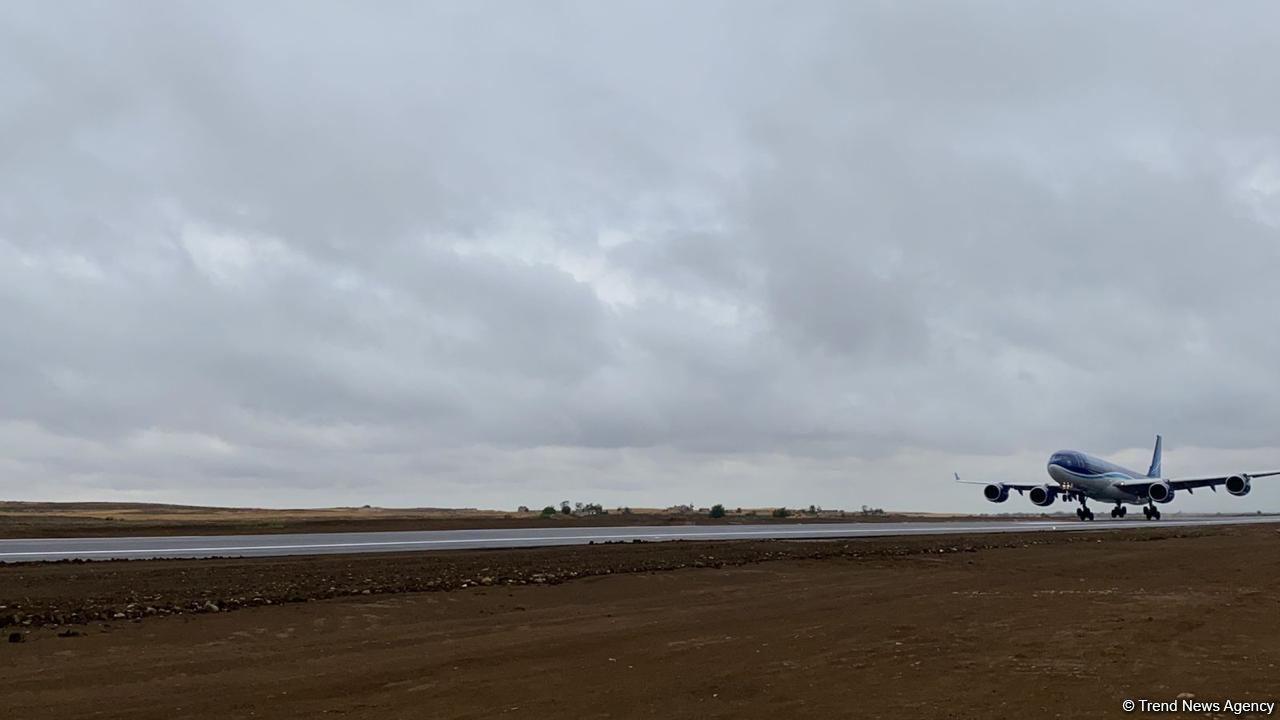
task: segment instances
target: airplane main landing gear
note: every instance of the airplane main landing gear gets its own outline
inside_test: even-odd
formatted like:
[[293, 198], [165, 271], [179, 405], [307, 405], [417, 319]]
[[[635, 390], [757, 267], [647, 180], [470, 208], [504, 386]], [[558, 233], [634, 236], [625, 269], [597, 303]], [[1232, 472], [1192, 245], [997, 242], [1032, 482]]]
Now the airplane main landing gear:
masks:
[[1127, 514], [1127, 508], [1124, 506], [1117, 503], [1116, 507], [1111, 510], [1111, 518], [1124, 518]]
[[1153, 505], [1143, 506], [1143, 511], [1148, 521], [1154, 519], [1159, 520], [1161, 516], [1159, 509]]
[[1083, 505], [1076, 510], [1077, 517], [1082, 521], [1091, 521], [1094, 519], [1094, 515], [1090, 509], [1086, 506]]

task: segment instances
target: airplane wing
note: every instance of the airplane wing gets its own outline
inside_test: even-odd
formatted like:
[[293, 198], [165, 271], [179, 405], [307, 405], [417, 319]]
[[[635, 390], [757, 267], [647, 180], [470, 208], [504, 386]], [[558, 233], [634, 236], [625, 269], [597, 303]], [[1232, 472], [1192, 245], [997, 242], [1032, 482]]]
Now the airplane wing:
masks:
[[962, 480], [957, 473], [953, 473], [956, 482], [966, 484], [993, 485], [1000, 485], [1008, 489], [1021, 493], [1035, 488], [1044, 486], [1044, 483], [1026, 484], [984, 481]]
[[1184, 489], [1191, 490], [1195, 488], [1207, 487], [1214, 488], [1225, 483], [1229, 478], [1239, 475], [1251, 479], [1280, 475], [1280, 470], [1262, 472], [1240, 473], [1228, 475], [1181, 478], [1161, 478], [1143, 479], [1119, 483], [1115, 486], [1126, 491], [1145, 494], [1148, 487], [1155, 482], [1165, 482], [1175, 490]]

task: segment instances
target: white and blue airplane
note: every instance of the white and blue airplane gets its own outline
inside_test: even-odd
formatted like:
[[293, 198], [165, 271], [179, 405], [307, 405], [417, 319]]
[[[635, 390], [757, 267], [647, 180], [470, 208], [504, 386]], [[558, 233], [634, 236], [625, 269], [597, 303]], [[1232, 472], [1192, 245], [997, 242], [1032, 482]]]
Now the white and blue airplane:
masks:
[[1142, 474], [1078, 451], [1064, 450], [1051, 454], [1047, 466], [1048, 475], [1056, 484], [1037, 484], [1033, 485], [964, 481], [955, 473], [955, 481], [985, 485], [983, 492], [985, 499], [995, 503], [1004, 503], [1012, 490], [1020, 494], [1029, 493], [1030, 502], [1041, 507], [1050, 506], [1060, 498], [1066, 502], [1080, 501], [1076, 513], [1079, 520], [1093, 520], [1094, 516], [1086, 502], [1091, 499], [1115, 504], [1111, 511], [1111, 518], [1123, 518], [1127, 513], [1127, 505], [1140, 505], [1148, 520], [1161, 518], [1157, 505], [1171, 502], [1178, 491], [1193, 493], [1194, 489], [1206, 487], [1216, 492], [1216, 486], [1223, 485], [1228, 493], [1235, 496], [1245, 496], [1251, 491], [1251, 479], [1279, 475], [1280, 470], [1203, 477], [1163, 478], [1161, 462], [1162, 437], [1157, 435], [1151, 464], [1147, 473]]

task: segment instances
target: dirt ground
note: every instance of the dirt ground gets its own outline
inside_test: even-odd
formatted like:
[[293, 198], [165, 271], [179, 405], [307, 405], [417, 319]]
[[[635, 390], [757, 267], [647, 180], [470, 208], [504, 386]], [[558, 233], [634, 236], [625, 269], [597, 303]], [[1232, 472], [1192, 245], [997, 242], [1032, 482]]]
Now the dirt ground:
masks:
[[518, 528], [539, 527], [598, 527], [602, 526], [825, 522], [856, 521], [878, 522], [943, 520], [961, 517], [935, 514], [893, 514], [865, 515], [856, 511], [827, 510], [811, 513], [795, 510], [786, 518], [772, 518], [772, 508], [729, 508], [726, 518], [710, 519], [705, 512], [676, 512], [656, 508], [610, 509], [607, 514], [578, 516], [559, 514], [542, 518], [540, 507], [528, 512], [469, 509], [429, 508], [344, 508], [286, 509], [226, 508], [134, 503], [39, 503], [0, 501], [0, 538], [99, 537], [187, 535], [303, 533]]
[[[0, 718], [471, 718], [514, 717], [659, 718], [934, 717], [961, 718], [1121, 716], [1125, 698], [1171, 700], [1185, 692], [1207, 701], [1280, 700], [1280, 531], [1273, 525], [1204, 530], [1114, 531], [1058, 536], [943, 538], [835, 542], [685, 543], [331, 558], [40, 564], [0, 567], [0, 603], [23, 612], [82, 611], [144, 596], [181, 607], [188, 599], [245, 597], [240, 610], [44, 626], [26, 616], [9, 625], [25, 642], [0, 644]], [[292, 585], [296, 602], [258, 604], [281, 585]], [[409, 591], [434, 579], [438, 592]]]

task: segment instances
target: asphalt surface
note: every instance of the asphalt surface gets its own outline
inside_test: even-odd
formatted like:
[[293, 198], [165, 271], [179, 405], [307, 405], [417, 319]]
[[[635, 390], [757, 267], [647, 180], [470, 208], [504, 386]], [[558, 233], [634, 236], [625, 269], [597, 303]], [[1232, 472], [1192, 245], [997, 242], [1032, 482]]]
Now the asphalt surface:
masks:
[[459, 549], [511, 548], [640, 541], [767, 539], [814, 539], [990, 533], [1084, 531], [1130, 528], [1159, 528], [1280, 522], [1280, 518], [1267, 516], [1228, 517], [1210, 516], [1167, 519], [1158, 521], [1105, 519], [1083, 522], [1070, 519], [1022, 521], [945, 521], [927, 522], [739, 525], [561, 528], [300, 534], [39, 539], [0, 539], [0, 563], [33, 561], [284, 556]]

